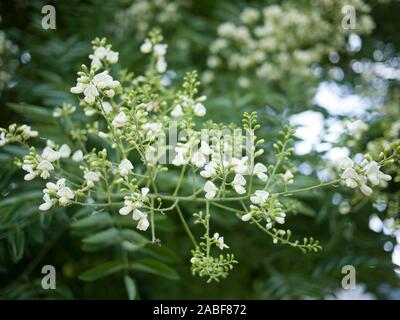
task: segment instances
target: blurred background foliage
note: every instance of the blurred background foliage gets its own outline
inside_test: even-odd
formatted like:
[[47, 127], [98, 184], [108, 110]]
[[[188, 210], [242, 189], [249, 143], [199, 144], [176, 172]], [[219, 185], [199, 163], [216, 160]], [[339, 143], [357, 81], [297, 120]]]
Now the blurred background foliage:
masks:
[[[249, 6], [260, 9], [274, 5], [288, 5], [301, 11], [313, 6], [312, 1], [210, 1], [127, 0], [105, 1], [98, 0], [38, 1], [15, 0], [0, 2], [1, 37], [8, 38], [8, 49], [1, 52], [1, 71], [8, 69], [10, 76], [0, 88], [1, 128], [13, 122], [26, 122], [45, 135], [55, 138], [64, 134], [63, 129], [51, 117], [52, 110], [66, 102], [76, 104], [76, 100], [69, 92], [81, 63], [87, 63], [92, 38], [105, 36], [120, 54], [119, 66], [139, 74], [143, 71], [144, 61], [139, 49], [148, 29], [160, 27], [169, 46], [167, 57], [171, 82], [189, 70], [197, 69], [205, 81], [202, 90], [208, 97], [208, 118], [226, 122], [239, 122], [244, 111], [257, 110], [262, 127], [262, 135], [270, 145], [283, 123], [290, 123], [293, 116], [310, 112], [316, 113], [324, 119], [320, 142], [328, 148], [314, 147], [305, 152], [298, 152], [293, 162], [305, 176], [296, 180], [296, 187], [301, 187], [317, 181], [328, 167], [326, 155], [333, 149], [345, 145], [352, 154], [370, 152], [399, 138], [399, 33], [399, 1], [364, 1], [370, 8], [369, 15], [376, 26], [365, 34], [347, 33], [340, 48], [334, 48], [311, 66], [315, 76], [306, 79], [296, 72], [296, 64], [292, 65], [290, 76], [284, 76], [278, 81], [257, 77], [255, 68], [246, 70], [247, 84], [239, 83], [244, 72], [227, 68], [213, 70], [213, 80], [209, 83], [209, 69], [210, 46], [218, 36], [218, 26], [227, 21], [237, 22], [244, 9]], [[377, 298], [399, 298], [399, 274], [392, 260], [395, 255], [399, 256], [399, 234], [393, 226], [399, 211], [399, 176], [371, 201], [366, 201], [349, 192], [326, 189], [296, 196], [296, 209], [287, 224], [300, 235], [314, 235], [324, 247], [322, 253], [305, 255], [287, 247], [276, 245], [232, 215], [214, 210], [213, 219], [240, 263], [224, 282], [208, 284], [190, 274], [189, 262], [191, 244], [180, 225], [179, 217], [172, 215], [160, 222], [161, 247], [148, 244], [146, 238], [136, 233], [130, 219], [105, 212], [90, 212], [73, 208], [59, 209], [51, 215], [38, 212], [37, 207], [42, 197], [40, 183], [21, 183], [23, 177], [12, 164], [13, 157], [22, 153], [20, 147], [8, 146], [1, 150], [0, 192], [0, 297], [7, 299], [54, 298], [68, 299], [79, 298], [205, 299], [280, 299], [321, 298], [339, 296], [342, 266], [350, 264], [356, 266], [358, 282]], [[326, 136], [336, 124], [353, 118], [361, 118], [369, 125], [359, 140], [340, 132], [333, 140]], [[57, 272], [57, 290], [41, 290], [41, 267], [47, 264], [55, 265]], [[54, 4], [57, 14], [57, 30], [43, 30], [41, 8], [46, 4]], [[315, 99], [324, 84], [337, 89], [342, 100], [324, 101], [332, 96]], [[323, 6], [315, 6], [315, 13], [328, 18], [341, 16], [340, 5], [321, 12]], [[123, 272], [118, 263], [122, 249], [129, 252], [130, 276]], [[347, 96], [357, 96], [364, 103], [340, 105]], [[187, 205], [183, 211], [188, 217], [197, 210], [193, 205]], [[399, 175], [399, 166], [394, 164], [390, 171], [393, 176]], [[264, 159], [273, 161], [273, 153], [267, 152]], [[308, 126], [316, 126], [312, 119], [304, 118]], [[331, 24], [340, 23], [340, 19], [328, 19]], [[351, 209], [342, 210], [346, 202]], [[320, 0], [326, 4], [336, 1]], [[311, 49], [317, 42], [308, 45]]]

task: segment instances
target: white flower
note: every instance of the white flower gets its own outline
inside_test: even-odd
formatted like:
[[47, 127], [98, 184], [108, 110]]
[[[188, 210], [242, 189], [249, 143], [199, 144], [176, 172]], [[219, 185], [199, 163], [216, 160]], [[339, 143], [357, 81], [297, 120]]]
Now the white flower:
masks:
[[201, 145], [199, 151], [205, 155], [209, 155], [213, 152], [212, 151], [209, 145], [206, 141], [201, 141]]
[[123, 207], [119, 210], [119, 214], [123, 215], [127, 215], [128, 214], [132, 211], [136, 209], [136, 206], [133, 201], [126, 199], [124, 201], [124, 207]]
[[152, 49], [152, 45], [151, 41], [147, 38], [146, 38], [140, 48], [141, 52], [147, 54], [145, 53], [150, 53]]
[[57, 196], [59, 197], [59, 201], [60, 205], [65, 206], [67, 206], [74, 197], [75, 196], [73, 191], [68, 187], [62, 187], [61, 189], [57, 191]]
[[39, 173], [39, 171], [34, 171], [32, 165], [28, 165], [26, 164], [22, 166], [22, 168], [23, 170], [29, 172], [24, 176], [24, 180], [26, 181], [30, 181], [34, 179]]
[[219, 248], [219, 249], [223, 250], [225, 248], [229, 248], [229, 246], [224, 243], [224, 237], [222, 236], [220, 237], [218, 233], [215, 233], [213, 237], [215, 239], [216, 243], [216, 244]]
[[41, 158], [50, 162], [53, 162], [59, 160], [61, 156], [60, 152], [54, 151], [51, 147], [47, 146], [48, 147], [45, 147], [41, 155]]
[[85, 179], [88, 186], [89, 187], [93, 187], [95, 182], [98, 182], [100, 180], [100, 176], [101, 176], [99, 172], [96, 172], [90, 171], [84, 174], [84, 179]]
[[211, 163], [206, 164], [204, 168], [200, 173], [201, 176], [205, 178], [209, 178], [213, 177], [216, 173], [215, 164], [214, 162], [209, 162]]
[[264, 164], [258, 163], [257, 163], [254, 168], [253, 170], [253, 174], [257, 176], [261, 181], [266, 182], [268, 178], [268, 175], [266, 174], [267, 170], [266, 166]]
[[172, 164], [174, 164], [176, 166], [181, 166], [187, 164], [189, 160], [185, 155], [187, 152], [187, 148], [183, 147], [175, 147], [176, 155], [174, 159], [172, 160]]
[[108, 52], [108, 50], [104, 47], [99, 47], [97, 48], [96, 48], [94, 52], [94, 56], [98, 58], [99, 59], [104, 59], [106, 56]]
[[133, 214], [132, 218], [139, 221], [136, 228], [142, 231], [146, 231], [149, 226], [149, 222], [147, 218], [147, 214], [141, 212], [140, 210], [136, 209]]
[[76, 162], [79, 162], [83, 160], [83, 152], [80, 150], [78, 150], [74, 152], [72, 156], [72, 160]]
[[356, 120], [356, 121], [348, 123], [347, 122], [347, 127], [350, 132], [354, 137], [357, 141], [358, 140], [362, 137], [363, 132], [368, 129], [368, 125], [366, 124], [361, 120]]
[[171, 112], [171, 116], [174, 117], [179, 117], [184, 115], [182, 108], [180, 104], [179, 104], [174, 107], [174, 108]]
[[54, 166], [48, 161], [47, 160], [43, 160], [38, 164], [37, 169], [41, 171], [40, 177], [44, 178], [42, 179], [46, 179], [50, 176], [49, 171], [50, 171], [54, 170]]
[[274, 218], [276, 222], [280, 224], [284, 224], [285, 223], [285, 219], [286, 215], [285, 213], [280, 213], [280, 215], [275, 217], [276, 218]]
[[365, 195], [369, 197], [373, 192], [373, 190], [367, 185], [366, 184], [362, 184], [360, 187], [361, 192]]
[[[114, 81], [112, 77], [109, 75], [108, 71], [104, 71], [94, 76], [92, 81], [96, 89], [97, 88], [101, 89], [108, 88], [115, 88], [119, 86], [121, 84], [117, 81]], [[86, 95], [85, 93], [87, 89], [85, 89], [84, 94]], [[90, 84], [88, 87], [91, 86]]]
[[107, 54], [107, 58], [106, 56], [107, 61], [111, 64], [114, 64], [118, 62], [119, 57], [119, 53], [117, 52], [116, 52], [109, 50]]
[[5, 132], [1, 132], [0, 135], [0, 146], [5, 146], [3, 145], [7, 144], [7, 140], [5, 134]]
[[152, 123], [146, 123], [143, 125], [143, 129], [147, 131], [147, 139], [154, 139], [157, 135], [158, 133], [162, 131], [162, 123], [154, 122], [150, 122]]
[[120, 175], [124, 177], [129, 175], [130, 171], [134, 168], [132, 164], [128, 159], [123, 159], [119, 165], [119, 171]]
[[234, 158], [232, 158], [231, 162], [233, 166], [235, 173], [242, 174], [246, 174], [248, 170], [248, 166], [247, 164], [248, 158], [247, 156], [240, 159]]
[[142, 197], [146, 197], [150, 190], [149, 188], [145, 187], [143, 188], [141, 188], [141, 193]]
[[211, 199], [215, 198], [216, 195], [218, 191], [218, 189], [213, 182], [209, 181], [207, 181], [204, 186], [204, 190], [206, 194], [205, 197], [207, 199]]
[[128, 117], [126, 116], [124, 112], [120, 112], [113, 120], [112, 123], [113, 126], [118, 128], [123, 127], [128, 120]]
[[205, 116], [206, 112], [206, 110], [205, 106], [201, 103], [197, 103], [192, 107], [193, 109], [193, 111], [195, 115], [201, 117]]
[[294, 177], [291, 171], [290, 170], [286, 170], [285, 174], [283, 175], [283, 179], [285, 184], [293, 184], [294, 182], [293, 177], [294, 179]]
[[385, 182], [391, 181], [392, 177], [389, 175], [387, 175], [380, 171], [380, 167], [376, 161], [371, 161], [371, 162], [365, 165], [364, 168], [365, 174], [370, 182], [375, 185], [381, 185], [379, 184], [383, 181], [387, 181]]
[[156, 44], [154, 47], [154, 53], [156, 56], [161, 57], [165, 55], [167, 50], [168, 45], [166, 44]]
[[357, 187], [358, 185], [358, 181], [360, 180], [359, 176], [356, 171], [352, 168], [347, 168], [343, 173], [341, 177], [341, 179], [343, 179], [345, 183], [348, 187], [353, 189]]
[[343, 170], [354, 167], [354, 162], [348, 157], [343, 157], [338, 160], [337, 163], [338, 168], [342, 169]]
[[87, 86], [87, 84], [80, 82], [78, 82], [74, 88], [73, 86], [70, 90], [71, 93], [76, 94], [80, 94], [84, 91]]
[[251, 220], [253, 215], [250, 213], [246, 213], [248, 214], [244, 214], [241, 218], [242, 221], [247, 222]]
[[58, 151], [60, 154], [61, 158], [67, 158], [69, 157], [71, 153], [71, 149], [70, 148], [67, 144], [63, 144]]
[[46, 211], [50, 209], [53, 205], [53, 203], [50, 198], [49, 194], [44, 194], [43, 198], [44, 202], [44, 203], [39, 206], [39, 210], [44, 211]]
[[89, 104], [93, 104], [95, 101], [95, 96], [96, 98], [99, 94], [99, 93], [95, 85], [91, 84], [90, 84], [88, 85], [87, 85], [83, 92], [84, 96], [85, 96], [84, 100]]
[[20, 130], [22, 130], [24, 135], [29, 138], [30, 137], [37, 137], [38, 135], [38, 131], [31, 130], [31, 127], [30, 126], [23, 124], [25, 125], [20, 126]]
[[244, 177], [240, 174], [236, 174], [232, 183], [232, 185], [235, 190], [238, 194], [244, 194], [246, 191], [244, 187], [246, 185], [246, 181]]
[[165, 72], [167, 68], [167, 64], [164, 58], [160, 58], [156, 63], [156, 68], [157, 72], [162, 73], [164, 73]]
[[191, 161], [192, 164], [199, 168], [203, 167], [206, 163], [206, 157], [199, 151], [198, 151], [193, 154]]
[[112, 105], [109, 102], [105, 101], [103, 102], [102, 103], [102, 107], [104, 111], [106, 114], [110, 113], [113, 109]]
[[250, 197], [251, 202], [258, 205], [262, 205], [261, 206], [265, 204], [269, 196], [269, 193], [266, 191], [260, 190], [256, 190], [258, 191], [255, 191], [254, 195]]

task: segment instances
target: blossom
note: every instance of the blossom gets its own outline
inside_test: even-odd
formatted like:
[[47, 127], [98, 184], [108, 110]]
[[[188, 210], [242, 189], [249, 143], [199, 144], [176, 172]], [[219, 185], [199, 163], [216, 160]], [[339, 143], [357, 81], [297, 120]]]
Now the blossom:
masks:
[[61, 156], [60, 152], [53, 150], [51, 147], [47, 146], [47, 148], [46, 146], [42, 152], [41, 157], [41, 158], [50, 162], [53, 162], [59, 160]]
[[149, 188], [142, 188], [140, 194], [138, 193], [134, 193], [133, 195], [124, 197], [124, 207], [122, 207], [118, 212], [122, 215], [126, 215], [135, 210], [142, 207], [143, 206], [143, 202], [146, 198], [147, 195], [149, 191]]
[[245, 156], [240, 159], [236, 158], [232, 158], [232, 160], [231, 162], [233, 166], [235, 173], [242, 174], [246, 174], [248, 170], [248, 164], [247, 166], [248, 158], [249, 157]]
[[201, 141], [201, 145], [199, 150], [202, 154], [206, 155], [210, 155], [212, 152], [212, 151], [209, 145], [206, 141]]
[[160, 58], [156, 63], [156, 68], [157, 72], [162, 73], [164, 73], [165, 72], [167, 68], [167, 64], [164, 58]]
[[352, 168], [354, 165], [354, 161], [348, 157], [342, 157], [344, 158], [340, 158], [337, 162], [337, 165], [340, 169], [344, 170], [345, 169]]
[[44, 194], [43, 198], [44, 202], [45, 203], [43, 203], [39, 206], [39, 210], [44, 211], [46, 211], [50, 209], [53, 205], [53, 203], [51, 199], [49, 194]]
[[89, 187], [93, 187], [95, 182], [98, 182], [100, 179], [101, 174], [98, 172], [88, 171], [90, 172], [85, 173], [84, 175], [84, 179], [85, 179], [88, 186]]
[[250, 197], [251, 202], [255, 204], [261, 205], [261, 206], [265, 204], [269, 196], [269, 193], [266, 191], [260, 190], [256, 190], [258, 191], [255, 191], [254, 195]]
[[171, 112], [171, 116], [174, 117], [179, 117], [184, 115], [182, 108], [183, 107], [179, 104], [174, 107], [174, 108]]
[[254, 166], [253, 173], [253, 174], [257, 176], [261, 181], [266, 182], [268, 178], [268, 175], [266, 174], [267, 170], [266, 166], [260, 163], [258, 163]]
[[198, 151], [193, 154], [191, 161], [192, 164], [199, 168], [203, 167], [206, 163], [206, 157], [199, 151]]
[[385, 174], [380, 171], [380, 167], [376, 161], [371, 161], [371, 162], [365, 165], [364, 168], [365, 174], [368, 179], [372, 184], [376, 185], [380, 185], [381, 182], [384, 181], [386, 182], [391, 181], [392, 177], [389, 175]]
[[68, 187], [63, 187], [57, 191], [57, 195], [59, 198], [58, 200], [61, 206], [67, 206], [74, 197], [75, 196], [73, 191]]
[[195, 115], [201, 117], [205, 116], [206, 112], [206, 110], [205, 106], [201, 103], [197, 102], [199, 103], [196, 103], [193, 107], [193, 111]]
[[108, 71], [104, 71], [98, 74], [93, 77], [92, 81], [95, 87], [100, 89], [109, 88], [116, 88], [120, 85], [119, 81], [115, 81], [109, 74]]
[[50, 171], [54, 170], [54, 166], [48, 161], [47, 160], [43, 160], [38, 164], [37, 169], [41, 171], [41, 172], [40, 176], [44, 179], [46, 179], [50, 176], [49, 171]]
[[84, 99], [88, 104], [92, 104], [95, 102], [95, 98], [100, 95], [95, 85], [91, 84], [88, 85], [87, 85], [83, 92], [84, 96], [85, 96]]
[[156, 44], [154, 47], [154, 53], [157, 57], [161, 57], [165, 55], [166, 54], [168, 45], [166, 44]]
[[209, 181], [207, 181], [204, 186], [204, 190], [206, 193], [205, 197], [210, 200], [211, 199], [215, 198], [216, 195], [218, 191], [218, 189], [213, 182]]
[[137, 229], [141, 230], [142, 231], [146, 231], [149, 226], [149, 222], [147, 218], [147, 214], [146, 213], [142, 213], [140, 210], [136, 209], [135, 209], [133, 213], [132, 217], [134, 220], [138, 220]]
[[72, 156], [72, 160], [76, 162], [79, 162], [83, 160], [83, 152], [80, 150], [78, 150], [74, 152]]
[[216, 166], [214, 162], [209, 162], [211, 163], [206, 164], [204, 168], [204, 170], [200, 171], [200, 175], [205, 178], [209, 178], [213, 177], [216, 173]]
[[150, 53], [152, 49], [152, 45], [151, 41], [147, 38], [146, 38], [140, 48], [141, 52], [147, 54], [145, 53]]
[[134, 168], [131, 162], [127, 159], [123, 159], [119, 165], [119, 171], [120, 175], [124, 177], [129, 175], [130, 171]]
[[147, 139], [151, 139], [150, 140], [154, 139], [157, 135], [158, 133], [162, 131], [162, 123], [156, 122], [148, 122], [150, 123], [146, 123], [143, 125], [143, 129], [147, 131]]
[[63, 158], [67, 158], [69, 157], [71, 153], [71, 149], [70, 148], [67, 144], [63, 144], [58, 151], [60, 153], [60, 157]]
[[253, 214], [251, 213], [247, 213], [243, 215], [242, 214], [241, 219], [242, 221], [247, 222], [251, 220], [253, 216]]
[[232, 183], [232, 185], [235, 190], [238, 194], [244, 194], [246, 191], [244, 187], [246, 185], [246, 181], [244, 177], [240, 174], [236, 174]]
[[294, 179], [294, 177], [291, 171], [290, 170], [286, 170], [286, 171], [283, 175], [283, 179], [285, 184], [293, 184], [294, 182], [293, 177]]
[[220, 238], [219, 233], [215, 233], [213, 236], [213, 238], [216, 242], [216, 244], [219, 248], [219, 249], [223, 250], [225, 248], [229, 248], [229, 246], [224, 243], [224, 238], [222, 235]]
[[128, 120], [128, 118], [124, 112], [121, 112], [113, 119], [112, 124], [113, 126], [118, 128], [123, 127]]
[[6, 132], [1, 132], [0, 135], [0, 146], [3, 146], [7, 144], [7, 139], [5, 133]]

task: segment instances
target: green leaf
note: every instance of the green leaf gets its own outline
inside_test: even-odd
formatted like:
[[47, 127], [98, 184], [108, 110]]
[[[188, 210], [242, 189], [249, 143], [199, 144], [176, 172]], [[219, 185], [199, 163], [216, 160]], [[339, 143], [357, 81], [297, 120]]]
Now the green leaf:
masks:
[[9, 238], [10, 252], [12, 257], [12, 261], [17, 262], [22, 259], [24, 251], [25, 245], [25, 233], [19, 228], [15, 228], [15, 229], [14, 233], [10, 234]]
[[55, 122], [52, 114], [52, 110], [42, 107], [28, 104], [8, 103], [7, 105], [13, 110], [30, 119], [33, 120], [40, 122]]
[[105, 263], [104, 263], [86, 271], [79, 275], [79, 279], [85, 281], [91, 282], [101, 278], [107, 277], [108, 276], [121, 271], [124, 270], [124, 265], [122, 262], [118, 261], [110, 261]]
[[96, 244], [103, 243], [101, 244], [109, 243], [113, 243], [117, 240], [121, 240], [119, 238], [119, 233], [117, 229], [115, 228], [111, 228], [104, 231], [99, 232], [93, 235], [87, 237], [82, 240], [82, 242], [89, 244]]
[[41, 191], [27, 191], [27, 192], [16, 194], [18, 195], [13, 196], [9, 196], [5, 199], [1, 201], [0, 202], [0, 207], [12, 205], [15, 205], [19, 203], [24, 202], [31, 200], [38, 200], [42, 198], [43, 196], [43, 192]]
[[133, 230], [129, 229], [122, 229], [120, 233], [124, 241], [122, 242], [122, 246], [125, 250], [130, 251], [134, 251], [139, 249], [145, 246], [149, 241], [148, 239], [137, 232]]
[[97, 213], [76, 221], [71, 224], [71, 227], [79, 229], [79, 228], [100, 227], [98, 228], [111, 224], [112, 220], [109, 214], [107, 213]]
[[129, 300], [134, 300], [136, 296], [137, 292], [136, 285], [133, 279], [130, 277], [126, 275], [125, 277], [124, 275], [124, 281], [125, 285]]
[[141, 259], [143, 260], [138, 260], [134, 263], [129, 266], [133, 269], [133, 270], [145, 272], [161, 276], [170, 279], [175, 280], [179, 279], [179, 275], [170, 267], [162, 263], [155, 260], [145, 259]]

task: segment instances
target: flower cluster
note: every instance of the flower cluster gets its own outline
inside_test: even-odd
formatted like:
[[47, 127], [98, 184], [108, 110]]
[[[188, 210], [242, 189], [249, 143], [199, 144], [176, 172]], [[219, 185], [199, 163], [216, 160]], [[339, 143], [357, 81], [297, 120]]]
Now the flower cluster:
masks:
[[11, 124], [8, 128], [8, 130], [3, 128], [0, 128], [0, 146], [4, 146], [4, 145], [16, 142], [25, 143], [31, 138], [37, 137], [38, 136], [38, 132], [34, 130], [32, 130], [30, 126], [26, 125], [23, 125], [19, 126], [16, 124]]
[[109, 65], [117, 63], [119, 58], [119, 53], [111, 50], [112, 46], [108, 44], [106, 44], [106, 40], [97, 38], [92, 43], [94, 52], [88, 56], [91, 60], [91, 68], [96, 71], [101, 68], [105, 68]]
[[39, 210], [46, 211], [50, 209], [53, 205], [58, 204], [62, 206], [68, 206], [75, 197], [75, 192], [65, 185], [66, 181], [65, 179], [59, 179], [56, 183], [48, 182], [45, 189], [43, 190], [44, 194], [43, 199], [44, 203], [39, 206]]
[[141, 52], [145, 54], [152, 53], [155, 63], [155, 69], [160, 73], [164, 73], [167, 69], [167, 64], [165, 58], [167, 51], [168, 45], [160, 43], [162, 39], [161, 35], [156, 31], [153, 31], [149, 34], [151, 38], [146, 38], [140, 48]]
[[[337, 184], [336, 180], [299, 189], [295, 187], [295, 169], [290, 160], [295, 129], [289, 126], [280, 131], [278, 141], [272, 144], [275, 151], [275, 160], [266, 161], [274, 153], [264, 153], [265, 141], [257, 137], [259, 126], [256, 113], [244, 113], [241, 125], [234, 124], [226, 125], [210, 121], [203, 123], [199, 121], [206, 113], [205, 96], [201, 96], [196, 72], [187, 73], [178, 89], [167, 86], [164, 81], [166, 45], [161, 43], [162, 39], [160, 31], [152, 31], [144, 42], [141, 49], [144, 53], [152, 53], [151, 61], [144, 75], [120, 74], [119, 81], [113, 79], [111, 65], [117, 55], [104, 40], [97, 40], [91, 60], [97, 59], [102, 63], [94, 63], [89, 68], [83, 65], [76, 85], [70, 90], [82, 98], [78, 107], [64, 105], [54, 110], [53, 116], [59, 119], [68, 135], [68, 143], [48, 141], [44, 149], [30, 147], [29, 153], [17, 162], [26, 173], [25, 180], [31, 180], [37, 177], [54, 179], [43, 190], [43, 203], [39, 205], [40, 210], [55, 210], [56, 206], [81, 206], [91, 208], [106, 208], [110, 214], [121, 214], [121, 219], [130, 216], [139, 231], [151, 233], [151, 243], [156, 243], [157, 221], [162, 216], [177, 214], [193, 245], [191, 265], [194, 274], [208, 277], [208, 281], [218, 280], [225, 277], [237, 262], [231, 253], [213, 255], [230, 249], [222, 235], [211, 226], [214, 207], [237, 216], [239, 221], [253, 225], [272, 239], [273, 243], [291, 246], [305, 252], [318, 251], [322, 247], [312, 237], [304, 239], [302, 243], [291, 239], [292, 231], [278, 228], [288, 220], [291, 209], [284, 198], [289, 197], [296, 193]], [[367, 180], [375, 185], [390, 179], [380, 171], [380, 166], [386, 164], [367, 160], [358, 166], [348, 159], [341, 164], [342, 180], [351, 188], [360, 187], [365, 194], [370, 194]], [[3, 144], [14, 142], [25, 144], [28, 138], [39, 135], [28, 127], [13, 125], [10, 130], [1, 129]], [[196, 216], [196, 225], [201, 225], [206, 231], [198, 243], [191, 230], [192, 226], [186, 220], [187, 213]], [[183, 212], [187, 202], [205, 207], [205, 213]], [[245, 21], [251, 21], [256, 18], [256, 14], [247, 11]], [[166, 129], [175, 128], [176, 132], [170, 132], [166, 140]], [[166, 161], [160, 161], [167, 152]]]
[[[308, 1], [303, 7], [294, 2], [286, 2], [281, 5], [272, 5], [265, 7], [261, 10], [253, 8], [246, 8], [242, 11], [238, 22], [225, 22], [218, 27], [218, 38], [212, 43], [208, 60], [208, 67], [212, 70], [224, 67], [241, 72], [242, 76], [238, 78], [238, 84], [245, 87], [249, 85], [250, 81], [246, 72], [256, 73], [258, 77], [271, 80], [286, 80], [289, 76], [306, 77], [313, 77], [313, 70], [311, 66], [317, 64], [332, 51], [345, 49], [346, 40], [349, 30], [342, 27], [341, 22], [343, 18], [341, 9], [345, 4], [354, 7], [357, 12], [357, 24], [356, 29], [350, 32], [361, 34], [369, 33], [373, 27], [373, 23], [368, 13], [370, 8], [363, 2], [358, 0], [348, 1], [335, 1], [328, 0], [316, 2]], [[204, 77], [211, 80], [214, 76], [209, 70]]]
[[129, 7], [117, 13], [116, 17], [118, 29], [118, 31], [122, 30], [124, 32], [131, 30], [135, 30], [139, 37], [143, 37], [150, 30], [151, 26], [158, 25], [158, 26], [176, 23], [180, 19], [181, 15], [179, 12], [184, 3], [178, 0], [135, 0]]
[[24, 176], [24, 181], [29, 181], [34, 179], [39, 176], [43, 179], [46, 179], [50, 177], [50, 172], [55, 170], [55, 166], [60, 158], [67, 158], [71, 155], [71, 151], [70, 147], [66, 144], [64, 144], [56, 150], [53, 148], [57, 147], [51, 140], [47, 140], [47, 146], [43, 150], [39, 156], [35, 148], [31, 148], [29, 154], [24, 157], [21, 166], [23, 170], [28, 173]]
[[137, 192], [130, 195], [124, 197], [124, 206], [118, 211], [122, 215], [127, 215], [132, 212], [132, 218], [138, 221], [137, 228], [142, 231], [146, 231], [149, 226], [149, 222], [147, 218], [147, 213], [143, 213], [142, 211], [138, 210], [143, 207], [145, 203], [150, 199], [146, 198], [150, 188], [142, 188], [140, 193]]
[[372, 188], [368, 186], [368, 182], [375, 186], [379, 186], [391, 180], [393, 178], [389, 175], [385, 174], [380, 170], [381, 166], [377, 162], [367, 158], [363, 160], [360, 164], [356, 165], [352, 159], [346, 157], [338, 160], [338, 168], [343, 171], [341, 177], [344, 184], [348, 187], [354, 189], [359, 188], [362, 193], [367, 196], [371, 196], [373, 192]]

